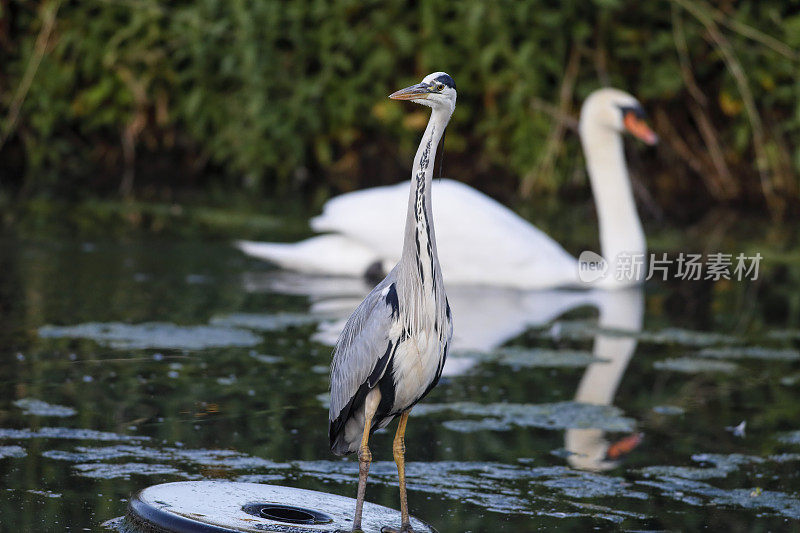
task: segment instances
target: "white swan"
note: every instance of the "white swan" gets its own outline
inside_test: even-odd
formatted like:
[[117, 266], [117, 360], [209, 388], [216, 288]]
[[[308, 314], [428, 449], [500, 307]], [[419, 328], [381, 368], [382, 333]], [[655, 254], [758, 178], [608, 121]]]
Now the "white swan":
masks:
[[[529, 289], [537, 289], [580, 285], [577, 261], [554, 240], [509, 209], [473, 188], [455, 181], [443, 179], [435, 182], [432, 191], [436, 209], [434, 220], [440, 242], [439, 255], [444, 277], [448, 285], [490, 285]], [[313, 230], [328, 233], [297, 243], [267, 243], [240, 241], [236, 245], [246, 254], [273, 262], [282, 267], [306, 273], [351, 276], [362, 276], [373, 266], [395, 264], [401, 251], [403, 211], [408, 193], [408, 182], [397, 185], [371, 188], [342, 195], [327, 202], [321, 215], [311, 220]], [[615, 258], [619, 253], [644, 254], [646, 249], [644, 234], [637, 214], [625, 161], [621, 133], [627, 130], [650, 145], [658, 139], [644, 121], [642, 108], [634, 97], [616, 89], [605, 88], [593, 92], [586, 100], [581, 110], [579, 130], [598, 213], [602, 254], [608, 261], [611, 275], [616, 267]], [[609, 274], [594, 286], [606, 288], [624, 287], [640, 280], [618, 280]]]

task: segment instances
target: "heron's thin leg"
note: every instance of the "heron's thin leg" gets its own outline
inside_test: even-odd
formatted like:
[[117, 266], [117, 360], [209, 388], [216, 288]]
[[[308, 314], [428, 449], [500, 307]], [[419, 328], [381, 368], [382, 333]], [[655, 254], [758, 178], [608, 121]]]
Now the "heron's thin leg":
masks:
[[358, 453], [359, 465], [359, 477], [356, 508], [353, 526], [354, 531], [361, 529], [361, 523], [363, 503], [365, 495], [367, 479], [372, 458], [368, 445], [371, 423], [371, 417], [366, 419], [362, 440]]
[[406, 411], [401, 414], [393, 445], [394, 458], [398, 469], [402, 524], [401, 527], [405, 530], [410, 530], [410, 524], [407, 501], [405, 473], [405, 447], [404, 436], [409, 413], [411, 411]]
[[353, 531], [361, 531], [362, 511], [366, 488], [367, 479], [372, 458], [368, 443], [373, 418], [378, 405], [380, 401], [380, 393], [378, 389], [373, 389], [368, 395], [365, 401], [365, 421], [364, 428], [358, 454], [359, 462], [359, 479], [355, 515], [353, 523]]
[[405, 461], [404, 457], [405, 451], [405, 447], [404, 438], [408, 416], [411, 410], [407, 410], [401, 414], [393, 444], [393, 452], [398, 471], [401, 511], [401, 526], [399, 530], [389, 527], [382, 528], [382, 533], [408, 533], [413, 532], [410, 523], [407, 500], [405, 473]]

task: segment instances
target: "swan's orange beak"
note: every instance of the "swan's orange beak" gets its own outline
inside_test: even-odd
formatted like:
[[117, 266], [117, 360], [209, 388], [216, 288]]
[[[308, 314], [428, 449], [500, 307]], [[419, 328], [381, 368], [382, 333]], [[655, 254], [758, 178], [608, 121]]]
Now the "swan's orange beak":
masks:
[[641, 118], [633, 111], [627, 111], [624, 115], [624, 120], [623, 120], [625, 128], [633, 135], [644, 142], [649, 145], [655, 145], [658, 141], [658, 136], [654, 133], [645, 120]]

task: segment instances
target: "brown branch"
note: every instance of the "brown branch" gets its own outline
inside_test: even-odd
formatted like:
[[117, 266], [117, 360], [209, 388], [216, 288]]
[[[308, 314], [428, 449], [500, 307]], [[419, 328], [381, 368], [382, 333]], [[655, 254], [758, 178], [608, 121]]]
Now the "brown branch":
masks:
[[634, 195], [638, 204], [654, 218], [658, 221], [663, 221], [664, 217], [664, 212], [649, 190], [639, 178], [639, 177], [631, 173], [630, 178]]
[[10, 50], [12, 46], [12, 40], [10, 35], [11, 29], [11, 17], [9, 12], [10, 2], [9, 0], [0, 0], [0, 48], [4, 48]]
[[773, 216], [777, 216], [782, 210], [782, 200], [775, 192], [772, 181], [768, 173], [769, 169], [769, 161], [765, 145], [765, 139], [762, 122], [756, 108], [754, 100], [747, 77], [741, 64], [734, 53], [730, 44], [710, 15], [706, 12], [707, 7], [705, 2], [690, 0], [672, 0], [694, 16], [706, 29], [707, 37], [718, 49], [722, 55], [723, 61], [736, 82], [749, 121], [753, 132], [753, 143], [756, 156], [756, 167], [760, 177], [762, 193]]
[[678, 7], [673, 3], [671, 7], [671, 14], [673, 39], [679, 60], [681, 74], [689, 94], [694, 101], [690, 103], [689, 108], [710, 155], [711, 162], [716, 170], [716, 175], [709, 172], [703, 172], [703, 178], [711, 194], [718, 199], [729, 199], [739, 194], [739, 187], [733, 179], [721, 148], [719, 139], [706, 111], [708, 100], [700, 88], [694, 76], [683, 24], [683, 19]]
[[689, 107], [691, 113], [698, 127], [698, 131], [702, 137], [712, 163], [716, 171], [716, 175], [720, 191], [724, 199], [730, 199], [736, 197], [740, 192], [740, 187], [733, 177], [727, 164], [722, 150], [721, 143], [714, 127], [706, 112], [701, 106], [696, 103], [692, 103]]
[[571, 115], [562, 111], [556, 106], [537, 97], [531, 97], [530, 108], [531, 110], [544, 113], [550, 116], [556, 123], [560, 124], [568, 130], [576, 132], [578, 131], [578, 119]]
[[715, 21], [723, 25], [729, 29], [745, 37], [762, 44], [791, 60], [800, 61], [800, 53], [785, 43], [753, 27], [736, 20], [730, 18], [720, 11], [709, 6], [711, 14]]
[[673, 33], [673, 38], [678, 55], [681, 74], [691, 96], [704, 108], [707, 104], [707, 98], [699, 87], [694, 77], [683, 25], [683, 20], [676, 6], [672, 3], [671, 8], [671, 14]]
[[658, 131], [662, 139], [668, 141], [668, 144], [675, 152], [693, 170], [698, 174], [704, 175], [703, 166], [700, 162], [700, 158], [695, 154], [686, 142], [681, 134], [676, 131], [672, 124], [672, 122], [665, 111], [657, 109], [655, 115], [656, 123], [658, 126]]
[[133, 96], [136, 108], [131, 118], [123, 129], [121, 136], [121, 142], [123, 154], [123, 175], [119, 189], [121, 195], [127, 199], [131, 198], [135, 176], [136, 148], [139, 137], [147, 124], [147, 115], [146, 111], [148, 103], [146, 82], [137, 78], [131, 70], [125, 65], [115, 65], [114, 70], [119, 78], [128, 88]]
[[704, 181], [708, 190], [716, 197], [721, 197], [721, 192], [718, 184], [714, 181], [709, 181], [710, 172], [707, 172], [702, 162], [702, 157], [694, 153], [692, 149], [686, 141], [685, 136], [675, 130], [671, 120], [665, 111], [659, 108], [655, 113], [655, 123], [661, 136], [663, 142], [662, 146], [668, 147]]
[[594, 48], [594, 66], [602, 86], [610, 86], [611, 84], [608, 72], [607, 59], [607, 52], [604, 44], [607, 25], [607, 11], [600, 10], [597, 26], [596, 39], [596, 45]]
[[26, 69], [9, 106], [7, 117], [0, 134], [0, 149], [3, 146], [15, 129], [23, 105], [42, 60], [47, 51], [49, 41], [55, 26], [56, 16], [62, 0], [55, 0], [44, 5], [41, 9], [42, 26], [36, 39], [31, 57], [28, 62]]
[[129, 200], [132, 196], [135, 176], [136, 146], [137, 140], [147, 121], [146, 116], [141, 107], [135, 115], [132, 121], [122, 130], [121, 141], [123, 152], [123, 159], [124, 163], [123, 174], [119, 189], [120, 195], [124, 198]]
[[[527, 198], [533, 189], [533, 185], [538, 176], [549, 175], [552, 171], [556, 157], [563, 143], [563, 138], [565, 131], [564, 122], [559, 120], [551, 130], [547, 140], [544, 155], [535, 169], [524, 176], [520, 188], [520, 192], [523, 198]], [[570, 108], [575, 84], [579, 70], [581, 54], [578, 45], [574, 42], [559, 92], [559, 101], [558, 110], [560, 114], [568, 115]]]
[[[781, 189], [784, 194], [795, 196], [797, 193], [797, 181], [792, 177], [793, 173], [792, 152], [780, 130], [773, 125], [769, 130], [771, 133], [771, 140], [774, 144], [776, 151], [776, 165], [779, 169], [780, 183]], [[765, 119], [770, 123], [775, 123], [774, 117], [769, 112]]]

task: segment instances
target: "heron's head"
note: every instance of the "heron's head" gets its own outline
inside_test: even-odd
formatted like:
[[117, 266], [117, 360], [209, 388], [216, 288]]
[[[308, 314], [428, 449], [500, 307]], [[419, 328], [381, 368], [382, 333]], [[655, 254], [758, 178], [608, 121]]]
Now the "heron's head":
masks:
[[447, 109], [452, 113], [455, 108], [457, 94], [455, 82], [447, 73], [441, 72], [435, 72], [425, 77], [421, 83], [411, 86], [393, 93], [388, 97], [398, 100], [409, 100], [419, 104], [434, 108], [442, 108]]
[[658, 137], [651, 129], [646, 121], [646, 115], [641, 105], [635, 97], [621, 90], [610, 88], [602, 88], [591, 93], [582, 106], [580, 117], [580, 129], [581, 133], [587, 132], [589, 128], [598, 126], [607, 128], [620, 133], [627, 131], [647, 144], [652, 145], [657, 143]]

